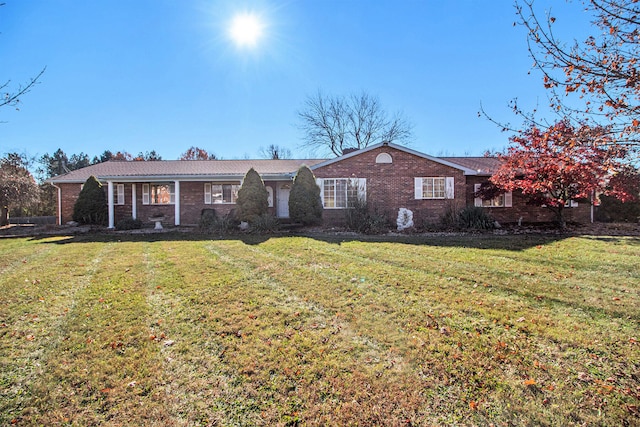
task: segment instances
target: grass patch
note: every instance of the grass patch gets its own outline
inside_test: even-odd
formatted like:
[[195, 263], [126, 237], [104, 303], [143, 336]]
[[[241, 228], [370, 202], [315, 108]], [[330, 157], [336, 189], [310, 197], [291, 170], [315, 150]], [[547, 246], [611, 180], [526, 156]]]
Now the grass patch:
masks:
[[0, 424], [37, 425], [433, 425], [584, 425], [631, 425], [640, 423], [640, 311], [640, 242], [637, 238], [469, 236], [350, 240], [254, 236], [216, 240], [167, 234], [147, 238], [114, 236], [0, 240]]

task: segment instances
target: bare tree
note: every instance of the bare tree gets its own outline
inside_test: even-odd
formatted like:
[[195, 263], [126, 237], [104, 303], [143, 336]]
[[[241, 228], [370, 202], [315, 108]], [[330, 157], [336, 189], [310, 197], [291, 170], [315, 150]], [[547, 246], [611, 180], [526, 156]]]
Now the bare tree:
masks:
[[291, 150], [287, 149], [288, 148], [277, 146], [279, 145], [270, 144], [267, 148], [261, 147], [260, 150], [260, 155], [262, 158], [275, 160], [282, 159], [291, 159], [292, 155]]
[[[544, 15], [535, 8], [533, 0], [516, 1], [516, 10], [522, 24], [527, 30], [528, 48], [536, 68], [543, 74], [543, 86], [549, 90], [549, 103], [552, 110], [562, 117], [569, 117], [576, 123], [585, 123], [606, 125], [614, 143], [636, 146], [640, 145], [640, 45], [640, 4], [635, 0], [582, 0], [586, 10], [591, 13], [594, 33], [581, 42], [575, 41], [568, 43], [557, 38], [553, 28], [563, 24], [549, 11]], [[536, 122], [533, 113], [522, 111], [515, 100], [512, 105], [515, 112], [531, 122]]]
[[345, 149], [361, 149], [377, 143], [384, 142], [407, 143], [411, 135], [412, 127], [398, 112], [391, 118], [382, 107], [377, 97], [372, 96], [365, 92], [358, 95], [342, 96], [332, 96], [326, 95], [319, 91], [314, 96], [310, 96], [306, 99], [304, 109], [297, 113], [301, 122], [299, 128], [304, 132], [304, 147], [315, 152], [319, 151], [323, 153], [330, 152], [338, 156], [342, 155]]
[[[11, 80], [7, 80], [3, 83], [0, 83], [0, 107], [9, 106], [17, 107], [20, 102], [20, 98], [31, 90], [34, 85], [38, 83], [39, 80], [46, 70], [46, 66], [34, 77], [25, 83], [12, 88]], [[5, 5], [5, 3], [0, 3], [0, 7]]]
[[34, 85], [38, 83], [38, 81], [47, 68], [45, 66], [38, 74], [23, 85], [19, 85], [15, 88], [11, 89], [11, 80], [6, 81], [0, 85], [0, 107], [7, 106], [17, 106], [20, 102], [21, 96], [29, 92]]

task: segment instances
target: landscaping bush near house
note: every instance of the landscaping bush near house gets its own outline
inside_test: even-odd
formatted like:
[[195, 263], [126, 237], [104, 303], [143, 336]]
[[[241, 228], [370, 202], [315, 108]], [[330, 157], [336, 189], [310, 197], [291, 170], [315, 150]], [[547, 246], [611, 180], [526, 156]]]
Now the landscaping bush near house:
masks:
[[389, 229], [388, 221], [384, 215], [371, 208], [371, 207], [367, 201], [360, 198], [355, 198], [349, 202], [349, 208], [345, 210], [345, 224], [348, 229], [359, 233], [370, 234], [380, 234], [388, 231]]
[[440, 217], [440, 224], [443, 229], [456, 230], [489, 230], [495, 228], [495, 221], [487, 213], [483, 208], [474, 206], [467, 206], [461, 209], [459, 209], [453, 202], [447, 206], [445, 213]]
[[458, 227], [462, 229], [481, 230], [487, 230], [495, 228], [495, 222], [486, 212], [483, 208], [474, 206], [467, 206], [460, 211], [458, 215]]
[[262, 215], [268, 213], [268, 193], [260, 175], [252, 167], [244, 177], [242, 185], [238, 192], [236, 217], [240, 221], [252, 222]]
[[141, 229], [143, 225], [143, 221], [138, 218], [135, 219], [131, 217], [127, 218], [125, 218], [117, 222], [115, 226], [115, 229], [120, 231], [124, 230], [128, 230]]
[[322, 223], [322, 202], [320, 196], [320, 188], [316, 183], [314, 173], [306, 166], [301, 166], [294, 179], [289, 198], [289, 212], [291, 220], [306, 225], [315, 225]]
[[633, 201], [623, 202], [612, 196], [602, 195], [600, 197], [600, 206], [597, 207], [596, 212], [596, 220], [602, 222], [640, 222], [640, 201]]
[[211, 233], [226, 234], [235, 229], [236, 222], [233, 218], [233, 215], [229, 215], [219, 216], [215, 210], [211, 209], [204, 209], [201, 214], [199, 225], [200, 230]]
[[440, 224], [443, 229], [457, 229], [459, 224], [458, 225], [458, 221], [460, 210], [454, 202], [451, 202], [446, 205], [444, 213], [440, 217]]
[[73, 215], [73, 220], [79, 223], [83, 224], [106, 225], [108, 217], [107, 198], [102, 185], [94, 175], [88, 178], [83, 187], [74, 206]]
[[280, 225], [277, 218], [270, 214], [263, 214], [252, 221], [249, 226], [249, 231], [255, 233], [269, 233], [273, 232], [278, 231]]

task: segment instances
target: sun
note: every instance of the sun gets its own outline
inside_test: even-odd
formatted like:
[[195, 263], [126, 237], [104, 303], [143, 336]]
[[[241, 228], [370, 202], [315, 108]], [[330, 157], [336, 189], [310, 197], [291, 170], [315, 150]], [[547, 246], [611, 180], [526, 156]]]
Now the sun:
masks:
[[234, 16], [229, 27], [229, 34], [232, 40], [240, 47], [251, 47], [255, 46], [263, 35], [264, 24], [257, 15], [250, 13], [242, 13]]

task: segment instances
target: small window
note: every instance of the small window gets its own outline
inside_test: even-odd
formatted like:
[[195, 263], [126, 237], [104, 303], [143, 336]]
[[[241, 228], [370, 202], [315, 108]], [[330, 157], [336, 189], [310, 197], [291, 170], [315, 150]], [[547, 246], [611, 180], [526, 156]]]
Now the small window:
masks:
[[238, 190], [240, 189], [240, 185], [236, 184], [223, 184], [205, 183], [204, 187], [205, 199], [205, 204], [235, 204], [237, 199]]
[[115, 191], [113, 195], [114, 198], [113, 203], [116, 205], [124, 205], [125, 203], [125, 199], [124, 184], [116, 184], [115, 187]]
[[[496, 197], [489, 199], [483, 199], [479, 197], [474, 197], [474, 205], [477, 207], [485, 207], [489, 208], [500, 207], [512, 207], [512, 192], [509, 191], [498, 195]], [[480, 192], [481, 184], [474, 184], [474, 192], [476, 193]]]
[[393, 163], [393, 160], [390, 154], [386, 153], [381, 153], [376, 157], [376, 161], [374, 161], [378, 164], [389, 164]]
[[274, 201], [273, 192], [273, 188], [270, 186], [265, 186], [266, 189], [268, 194], [268, 207], [274, 207]]

